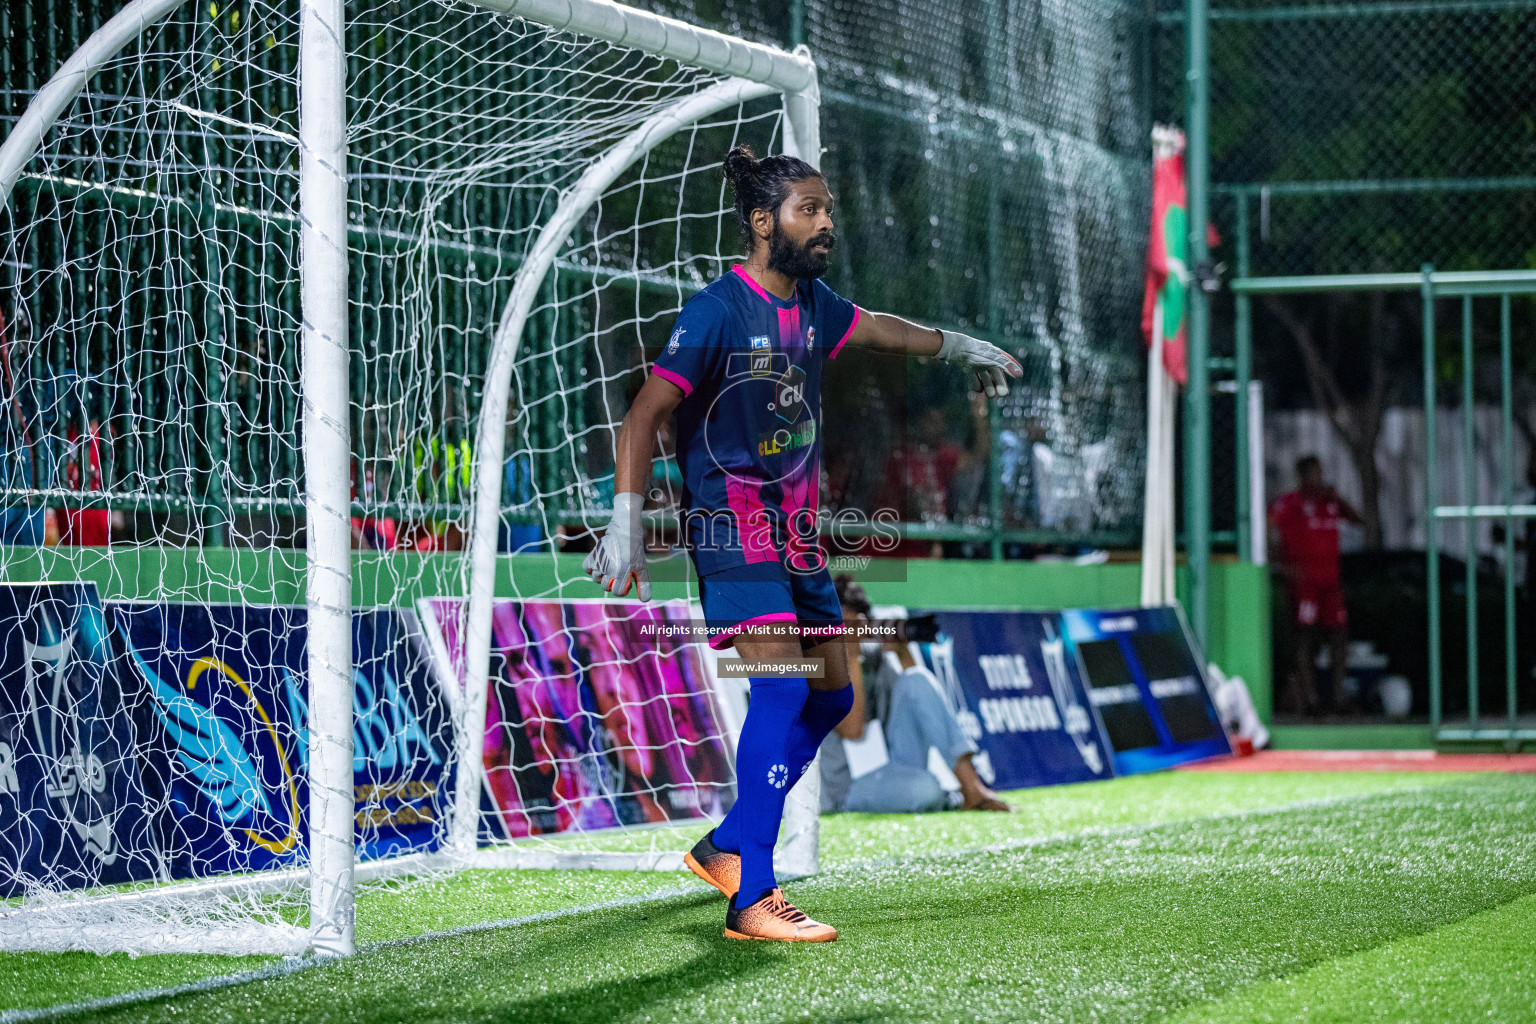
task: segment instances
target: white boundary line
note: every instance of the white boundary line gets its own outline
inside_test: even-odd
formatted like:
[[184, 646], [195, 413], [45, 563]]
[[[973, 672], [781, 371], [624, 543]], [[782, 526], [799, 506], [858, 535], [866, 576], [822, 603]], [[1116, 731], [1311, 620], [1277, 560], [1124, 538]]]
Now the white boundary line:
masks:
[[[58, 1016], [97, 1012], [141, 1002], [193, 994], [291, 975], [312, 967], [345, 958], [312, 955], [286, 959], [259, 969], [228, 975], [215, 976], [176, 986], [141, 990], [96, 999], [41, 1008], [0, 1011], [0, 1024], [49, 1019]], [[699, 883], [668, 888], [651, 893], [469, 925], [458, 928], [367, 944], [357, 951], [364, 954], [387, 949], [399, 948], [488, 931], [512, 928], [588, 913], [655, 902], [679, 896], [715, 892], [712, 887]]]
[[57, 1016], [96, 1012], [150, 1000], [198, 993], [250, 982], [280, 977], [295, 973], [330, 958], [307, 956], [283, 960], [264, 968], [238, 974], [211, 977], [177, 986], [142, 990], [75, 1003], [62, 1004], [44, 1008], [11, 1010], [0, 1012], [0, 1024], [49, 1019]]
[[[917, 860], [940, 860], [970, 857], [978, 853], [1003, 853], [1062, 845], [1085, 840], [1110, 839], [1162, 829], [1216, 822], [1233, 822], [1299, 811], [1317, 810], [1354, 802], [1363, 802], [1384, 797], [1418, 794], [1448, 785], [1460, 780], [1450, 779], [1396, 789], [1315, 798], [1267, 807], [1150, 823], [1090, 827], [1077, 832], [1052, 834], [996, 843], [991, 845], [860, 860], [823, 870], [809, 880], [821, 881], [849, 873], [894, 866]], [[1465, 773], [1469, 779], [1482, 773]]]

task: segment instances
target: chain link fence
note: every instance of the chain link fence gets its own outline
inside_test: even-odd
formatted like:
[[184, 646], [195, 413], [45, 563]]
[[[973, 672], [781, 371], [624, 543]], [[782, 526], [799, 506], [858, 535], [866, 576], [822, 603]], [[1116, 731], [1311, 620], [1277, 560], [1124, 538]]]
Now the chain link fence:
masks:
[[839, 367], [826, 386], [827, 494], [832, 508], [893, 505], [915, 529], [904, 554], [1020, 554], [1046, 547], [1136, 544], [1139, 533], [1144, 445], [1144, 367], [1139, 322], [1149, 204], [1150, 25], [1143, 5], [1124, 2], [1068, 4], [1010, 0], [898, 0], [876, 4], [805, 0], [781, 5], [729, 0], [642, 3], [645, 7], [763, 42], [807, 44], [820, 68], [825, 169], [837, 198], [840, 245], [828, 282], [861, 305], [986, 337], [1021, 358], [1026, 378], [990, 415], [966, 402], [964, 377], [936, 364], [902, 366], [880, 356]]
[[[1531, 0], [1426, 0], [1343, 3], [1219, 0], [1209, 13], [1211, 217], [1222, 241], [1212, 254], [1230, 277], [1415, 272], [1427, 262], [1442, 270], [1536, 268], [1536, 124], [1529, 107], [1536, 90], [1536, 3]], [[1339, 385], [1338, 407], [1413, 404], [1417, 397], [1416, 297], [1293, 296], [1256, 303], [1253, 324], [1254, 371], [1274, 408], [1326, 408], [1326, 384], [1308, 372], [1297, 331], [1304, 331]], [[1152, 50], [1155, 118], [1178, 123], [1185, 121], [1184, 9], [1177, 0], [1158, 0]], [[1234, 405], [1230, 393], [1216, 393], [1212, 405], [1213, 521], [1219, 537], [1232, 536], [1237, 519]], [[1212, 303], [1212, 348], [1217, 379], [1230, 374], [1235, 353], [1235, 307], [1229, 293]], [[1366, 354], [1376, 344], [1388, 350], [1385, 379], [1377, 380]], [[1271, 466], [1271, 486], [1291, 487], [1289, 468]]]
[[[1427, 263], [1442, 271], [1536, 269], [1536, 117], [1536, 0], [1372, 0], [1368, 2], [1216, 0], [1209, 15], [1211, 217], [1223, 239], [1214, 252], [1229, 278], [1414, 273]], [[1497, 307], [1441, 301], [1428, 383], [1422, 347], [1424, 304], [1417, 290], [1262, 295], [1251, 302], [1253, 375], [1263, 381], [1266, 405], [1283, 423], [1316, 425], [1302, 440], [1291, 426], [1271, 431], [1267, 471], [1271, 491], [1295, 487], [1294, 458], [1314, 452], [1325, 457], [1330, 479], [1362, 513], [1364, 525], [1345, 540], [1366, 549], [1343, 560], [1352, 632], [1375, 643], [1414, 681], [1416, 713], [1425, 706], [1422, 612], [1429, 590], [1421, 554], [1374, 549], [1425, 545], [1425, 447], [1403, 424], [1423, 423], [1426, 383], [1442, 419], [1472, 407], [1482, 419], [1456, 457], [1458, 463], [1496, 463], [1508, 452], [1503, 430], [1486, 428], [1506, 401], [1516, 448], [1536, 438], [1536, 368], [1527, 339], [1536, 304], [1518, 295], [1511, 304], [1516, 345], [1502, 368]], [[1185, 120], [1184, 10], [1175, 0], [1157, 0], [1154, 47], [1154, 112], [1159, 120]], [[1522, 625], [1532, 606], [1530, 560], [1511, 539], [1485, 523], [1476, 572], [1490, 581], [1513, 580], [1521, 592], [1512, 604]], [[1218, 393], [1212, 403], [1215, 527], [1232, 528], [1239, 459], [1224, 428], [1233, 403]], [[1212, 308], [1213, 369], [1230, 371], [1239, 341], [1238, 304], [1223, 292]], [[1468, 504], [1505, 501], [1495, 472], [1468, 486], [1446, 469], [1438, 482]], [[1285, 659], [1291, 610], [1277, 599], [1277, 651]], [[1513, 494], [1529, 494], [1536, 468], [1513, 464]], [[1502, 618], [1491, 644], [1485, 664], [1504, 665]], [[1526, 680], [1531, 656], [1525, 644], [1513, 662]], [[1476, 363], [1469, 385], [1461, 380], [1467, 353]], [[1451, 644], [1462, 628], [1446, 620]]]
[[[1531, 115], [1531, 98], [1536, 95], [1536, 4], [1528, 0], [1418, 0], [1406, 3], [1218, 3], [1211, 12], [1211, 173], [1214, 216], [1231, 251], [1236, 242], [1238, 202], [1247, 199], [1253, 275], [1272, 275], [1415, 271], [1426, 261], [1441, 269], [1506, 269], [1536, 265], [1536, 122]], [[1183, 122], [1183, 5], [1161, 0], [1158, 14], [1156, 107], [1159, 118]]]
[[[735, 0], [642, 0], [637, 6], [774, 45], [808, 44], [821, 72], [824, 165], [838, 200], [839, 250], [828, 282], [861, 305], [986, 337], [1018, 356], [1027, 372], [1023, 383], [993, 409], [966, 399], [967, 380], [951, 367], [877, 357], [844, 360], [827, 382], [824, 506], [863, 508], [889, 504], [914, 527], [905, 554], [1007, 555], [1049, 547], [1136, 543], [1141, 507], [1144, 360], [1138, 329], [1148, 207], [1151, 26], [1144, 6], [1121, 0], [1072, 5], [1025, 0], [888, 0], [879, 4], [805, 0], [766, 4]], [[0, 121], [7, 130], [39, 88], [86, 37], [120, 8], [117, 0], [18, 0], [0, 11]], [[258, 463], [273, 423], [297, 409], [296, 395], [249, 391], [237, 365], [227, 381], [217, 430], [186, 439], [185, 466], [160, 467], [210, 509]], [[102, 347], [98, 333], [42, 356], [44, 377], [80, 381], [98, 405], [104, 388], [143, 387], [147, 405], [168, 400], [148, 383], [112, 375], [141, 357]], [[482, 356], [469, 347], [460, 362], [439, 369], [447, 384], [421, 442], [458, 452], [477, 413]], [[255, 31], [243, 3], [201, 3], [177, 15], [191, 37], [217, 46]], [[355, 258], [354, 330], [367, 336], [379, 278], [361, 251]], [[207, 92], [186, 95], [222, 116], [251, 101], [286, 110], [291, 99]], [[464, 209], [465, 232], [539, 214], [531, 207]], [[487, 300], [458, 310], [483, 333], [497, 304]], [[422, 7], [396, 4], [393, 28], [408, 34]], [[116, 336], [118, 348], [157, 331], [146, 321]], [[197, 290], [200, 258], [187, 257], [180, 287]], [[244, 210], [264, 206], [259, 190], [223, 199]], [[111, 93], [149, 87], [118, 76], [95, 87]], [[112, 493], [120, 460], [108, 453], [100, 487]], [[383, 480], [361, 449], [359, 487]], [[234, 361], [246, 348], [237, 316], [228, 324]], [[559, 435], [560, 423], [537, 424], [530, 408], [529, 436]], [[86, 211], [69, 237], [89, 240], [97, 230]], [[291, 456], [281, 469], [299, 494], [302, 469]], [[148, 495], [146, 507], [189, 504], [185, 497]], [[374, 73], [360, 51], [350, 72], [365, 79]], [[267, 296], [288, 311], [298, 293]], [[366, 446], [371, 425], [359, 421], [353, 433]], [[214, 163], [239, 157], [234, 149], [207, 155]], [[430, 489], [415, 501], [455, 501]], [[207, 526], [189, 520], [177, 528], [188, 536]], [[361, 174], [356, 189], [380, 188]], [[15, 296], [0, 300], [12, 320]], [[189, 210], [208, 197], [188, 193]], [[237, 302], [264, 300], [235, 290]], [[82, 276], [77, 293], [94, 294]]]

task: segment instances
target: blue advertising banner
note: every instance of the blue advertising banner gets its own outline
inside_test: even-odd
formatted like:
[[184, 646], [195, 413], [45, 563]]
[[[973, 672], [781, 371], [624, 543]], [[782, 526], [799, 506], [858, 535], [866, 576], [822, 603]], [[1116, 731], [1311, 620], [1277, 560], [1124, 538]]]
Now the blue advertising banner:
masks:
[[958, 611], [932, 612], [941, 633], [941, 642], [926, 646], [930, 666], [944, 687], [964, 700], [959, 722], [981, 749], [973, 763], [991, 786], [1006, 789], [1085, 781], [1111, 776], [1109, 758], [1081, 682], [1061, 636], [1057, 613]]
[[[169, 768], [169, 794], [180, 829], [171, 872], [177, 878], [298, 863], [305, 851], [307, 732], [304, 609], [279, 607], [111, 604], [109, 611], [127, 675], [146, 690]], [[365, 858], [434, 847], [440, 839], [440, 821], [451, 804], [449, 765], [452, 733], [445, 702], [437, 692], [426, 647], [413, 633], [414, 617], [410, 612], [371, 610], [354, 613], [354, 792], [359, 853]]]
[[136, 746], [131, 701], [126, 699], [111, 651], [102, 607], [94, 584], [0, 585], [0, 896], [19, 896], [32, 885], [74, 888], [151, 879], [162, 873], [160, 828], [166, 823], [151, 814], [157, 802], [144, 788], [154, 775], [145, 771]]
[[1061, 613], [1067, 639], [1088, 687], [1089, 698], [1104, 727], [1117, 775], [1146, 772], [1208, 757], [1232, 753], [1206, 684], [1205, 669], [1197, 657], [1177, 607], [1161, 607], [1103, 611], [1074, 610]]

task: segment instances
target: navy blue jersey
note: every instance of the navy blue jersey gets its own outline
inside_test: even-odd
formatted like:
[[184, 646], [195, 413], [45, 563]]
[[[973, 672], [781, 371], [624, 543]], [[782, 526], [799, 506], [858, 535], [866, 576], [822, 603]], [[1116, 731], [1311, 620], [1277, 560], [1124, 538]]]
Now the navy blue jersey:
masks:
[[684, 539], [700, 575], [757, 562], [780, 561], [798, 569], [820, 566], [816, 527], [821, 444], [821, 372], [823, 359], [835, 358], [858, 322], [860, 310], [820, 281], [800, 281], [791, 301], [771, 295], [738, 265], [690, 299], [678, 316], [673, 333], [652, 371], [686, 393], [677, 410], [677, 455], [683, 474]]

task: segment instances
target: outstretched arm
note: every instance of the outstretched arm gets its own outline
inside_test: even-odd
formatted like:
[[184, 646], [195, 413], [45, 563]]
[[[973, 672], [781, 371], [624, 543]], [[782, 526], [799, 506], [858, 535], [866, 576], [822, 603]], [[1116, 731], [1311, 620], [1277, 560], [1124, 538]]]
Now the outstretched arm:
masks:
[[979, 389], [993, 398], [1008, 394], [1006, 376], [1021, 377], [1022, 369], [1016, 360], [995, 345], [957, 332], [923, 327], [892, 314], [863, 311], [848, 340], [849, 345], [888, 354], [934, 357], [953, 362], [976, 373]]
[[942, 334], [939, 330], [925, 327], [891, 314], [863, 311], [848, 340], [848, 346], [866, 348], [886, 354], [936, 357], [942, 345]]
[[640, 599], [647, 602], [651, 595], [646, 562], [642, 515], [645, 483], [650, 479], [654, 439], [660, 427], [669, 417], [684, 396], [679, 387], [653, 374], [645, 382], [619, 428], [615, 449], [614, 513], [607, 530], [583, 563], [583, 570], [606, 591], [622, 597], [628, 593], [632, 582]]

